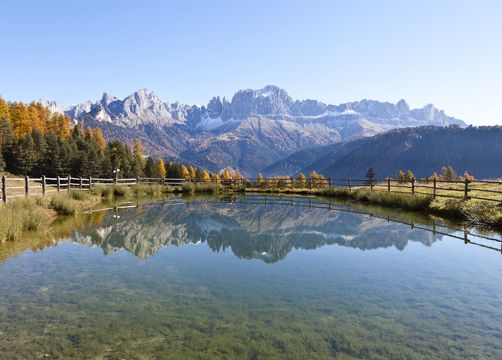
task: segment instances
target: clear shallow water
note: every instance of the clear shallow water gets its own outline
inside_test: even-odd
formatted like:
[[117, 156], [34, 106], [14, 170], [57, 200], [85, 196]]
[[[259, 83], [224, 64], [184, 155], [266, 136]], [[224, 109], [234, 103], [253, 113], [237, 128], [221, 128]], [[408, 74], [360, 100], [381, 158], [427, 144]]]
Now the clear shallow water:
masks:
[[[502, 257], [500, 253], [405, 225], [355, 213], [269, 204], [170, 204], [92, 214], [77, 224], [68, 240], [39, 251], [24, 251], [0, 262], [0, 358], [239, 358], [440, 359], [502, 359]], [[431, 225], [427, 219], [414, 219], [419, 222]]]

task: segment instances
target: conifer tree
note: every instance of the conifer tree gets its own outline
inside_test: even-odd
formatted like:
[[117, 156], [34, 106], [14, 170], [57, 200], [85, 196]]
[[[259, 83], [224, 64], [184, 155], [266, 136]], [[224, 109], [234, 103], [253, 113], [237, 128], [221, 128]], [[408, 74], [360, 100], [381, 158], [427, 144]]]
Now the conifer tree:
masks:
[[370, 184], [376, 180], [376, 172], [373, 167], [370, 167], [367, 172], [366, 177], [368, 181], [368, 184]]
[[156, 178], [158, 177], [157, 172], [155, 161], [152, 157], [148, 157], [146, 161], [145, 172], [147, 177], [152, 178]]
[[135, 158], [142, 173], [145, 171], [146, 163], [146, 161], [143, 152], [143, 147], [141, 142], [138, 138], [136, 140], [133, 147], [133, 151]]
[[166, 168], [163, 159], [162, 160], [161, 158], [157, 160], [156, 166], [158, 177], [163, 178], [167, 177], [166, 176]]
[[180, 170], [180, 174], [181, 178], [185, 179], [189, 179], [190, 177], [190, 173], [188, 169], [188, 168], [181, 164]]
[[203, 170], [200, 176], [201, 182], [208, 183], [209, 183], [211, 179], [209, 173], [205, 170]]
[[13, 165], [13, 169], [16, 173], [25, 175], [30, 174], [35, 164], [36, 160], [35, 144], [31, 135], [27, 134], [28, 135], [21, 136], [15, 147], [14, 154], [16, 161]]
[[104, 150], [106, 147], [106, 141], [100, 128], [96, 128], [94, 131], [94, 139], [98, 145], [98, 146], [100, 150]]
[[30, 123], [31, 119], [29, 109], [21, 102], [15, 103], [10, 106], [10, 119], [15, 137], [18, 139], [22, 136], [30, 133], [31, 127]]
[[10, 117], [9, 106], [6, 101], [2, 98], [0, 96], [0, 120], [10, 120]]
[[256, 182], [257, 185], [260, 185], [264, 183], [264, 177], [262, 173], [260, 172], [257, 177]]
[[305, 175], [301, 172], [297, 175], [297, 176], [295, 180], [295, 187], [300, 188], [306, 188], [307, 186], [307, 179]]

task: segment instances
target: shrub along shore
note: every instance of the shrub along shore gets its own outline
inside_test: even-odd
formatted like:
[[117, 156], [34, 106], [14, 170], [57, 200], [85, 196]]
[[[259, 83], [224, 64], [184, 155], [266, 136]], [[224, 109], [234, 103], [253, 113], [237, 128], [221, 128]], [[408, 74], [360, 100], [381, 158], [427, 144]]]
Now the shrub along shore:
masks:
[[72, 190], [48, 196], [35, 196], [15, 199], [0, 206], [0, 244], [9, 241], [14, 241], [20, 238], [24, 232], [38, 230], [50, 224], [57, 216], [74, 215], [82, 212], [103, 201], [109, 201], [114, 199], [151, 198], [160, 198], [168, 194], [179, 193], [189, 194], [194, 193], [209, 193], [216, 194], [220, 192], [223, 187], [213, 184], [194, 184], [188, 183], [180, 187], [174, 187], [159, 185], [137, 185], [129, 187], [123, 186], [97, 186], [90, 191]]

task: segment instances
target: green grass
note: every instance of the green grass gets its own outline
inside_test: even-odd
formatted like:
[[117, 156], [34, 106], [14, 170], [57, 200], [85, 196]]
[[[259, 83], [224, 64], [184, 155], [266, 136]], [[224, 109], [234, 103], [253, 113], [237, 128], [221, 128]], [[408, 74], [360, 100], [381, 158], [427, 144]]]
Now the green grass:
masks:
[[223, 189], [221, 185], [209, 183], [205, 184], [184, 183], [182, 186], [181, 191], [184, 193], [192, 194], [197, 193], [208, 193], [217, 194]]
[[78, 205], [78, 200], [73, 199], [71, 196], [63, 195], [64, 194], [59, 194], [52, 197], [50, 204], [51, 208], [59, 215], [72, 215], [76, 214]]
[[47, 221], [50, 216], [51, 215], [38, 204], [42, 202], [37, 198], [21, 198], [4, 205], [0, 206], [0, 243], [2, 243], [15, 240], [20, 237], [23, 231], [28, 231], [37, 230]]
[[367, 203], [390, 208], [433, 214], [459, 221], [464, 221], [470, 224], [483, 227], [492, 228], [498, 230], [502, 229], [502, 208], [495, 202], [473, 199], [454, 199], [442, 197], [433, 198], [432, 194], [412, 194], [411, 190], [402, 192], [396, 188], [396, 190], [391, 192], [383, 191], [377, 187], [372, 192], [368, 186], [350, 191], [345, 188], [320, 189], [292, 188], [274, 188], [254, 187], [246, 189], [249, 192], [255, 192], [273, 194], [286, 194], [309, 195], [338, 198], [345, 199], [349, 199], [363, 203]]
[[71, 190], [69, 193], [70, 197], [75, 200], [81, 201], [88, 200], [90, 196], [90, 195], [88, 191], [76, 190]]

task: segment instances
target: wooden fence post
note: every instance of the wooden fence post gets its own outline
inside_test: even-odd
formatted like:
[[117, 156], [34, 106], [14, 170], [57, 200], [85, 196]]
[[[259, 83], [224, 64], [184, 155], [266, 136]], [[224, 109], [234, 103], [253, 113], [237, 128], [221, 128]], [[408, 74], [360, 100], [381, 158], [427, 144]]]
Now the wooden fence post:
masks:
[[433, 180], [433, 198], [436, 198], [436, 192], [437, 184], [437, 180], [435, 177]]
[[25, 195], [28, 196], [29, 196], [29, 176], [25, 176]]
[[60, 176], [57, 176], [57, 192], [60, 192], [61, 183], [60, 182]]
[[140, 178], [138, 177], [136, 177], [136, 185], [139, 185], [140, 181]]
[[71, 189], [71, 175], [68, 175], [68, 184], [67, 191], [70, 191]]
[[2, 199], [4, 203], [6, 203], [7, 197], [7, 195], [6, 176], [2, 176]]
[[90, 192], [92, 189], [92, 177], [89, 176], [88, 180], [89, 186], [88, 184], [89, 190]]
[[388, 192], [392, 191], [391, 190], [391, 180], [388, 176], [387, 180], [387, 184]]
[[372, 179], [370, 179], [370, 190], [373, 191], [374, 184], [374, 180]]
[[468, 187], [469, 181], [466, 177], [465, 179], [464, 192], [464, 199], [467, 200], [468, 198], [468, 194], [469, 190]]
[[44, 195], [45, 197], [46, 191], [46, 180], [45, 175], [42, 175], [42, 195]]
[[412, 195], [416, 194], [415, 193], [415, 179], [413, 176], [411, 180], [412, 186], [412, 190], [411, 188], [412, 192]]
[[79, 179], [79, 189], [82, 190], [83, 186], [83, 179], [81, 176]]

